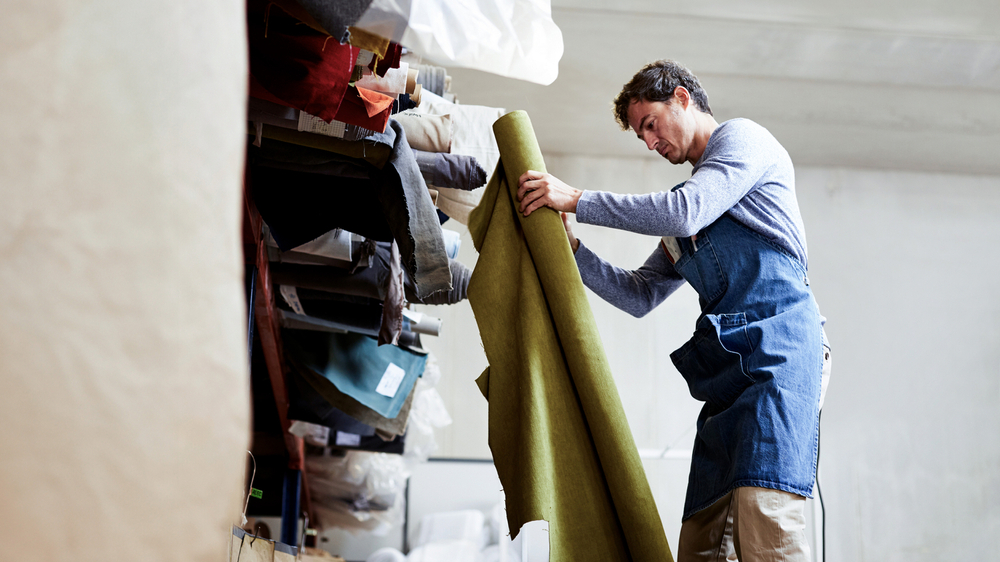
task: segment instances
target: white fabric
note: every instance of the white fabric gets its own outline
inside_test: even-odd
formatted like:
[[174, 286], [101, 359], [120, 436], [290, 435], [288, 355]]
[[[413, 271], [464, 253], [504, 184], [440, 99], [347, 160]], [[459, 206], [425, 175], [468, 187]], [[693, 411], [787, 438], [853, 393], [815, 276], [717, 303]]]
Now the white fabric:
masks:
[[292, 249], [294, 251], [336, 259], [347, 261], [352, 261], [352, 234], [346, 230], [340, 229], [334, 229], [320, 236], [313, 240]]
[[374, 552], [367, 558], [365, 562], [406, 562], [406, 555], [394, 548], [390, 547], [385, 547]]
[[467, 541], [475, 544], [477, 552], [483, 545], [483, 530], [485, 523], [485, 518], [482, 512], [477, 510], [461, 510], [457, 511], [428, 514], [421, 519], [418, 534], [414, 544], [420, 546], [438, 542], [452, 540]]
[[241, 233], [242, 185], [246, 147], [247, 55], [244, 0], [153, 2], [94, 0], [82, 2], [4, 1], [5, 26], [0, 54], [0, 187], [2, 202], [0, 280], [0, 351], [0, 460], [0, 559], [18, 562], [136, 560], [147, 562], [223, 561], [233, 523], [240, 522], [250, 434], [246, 298]]
[[[424, 91], [421, 104], [413, 112], [440, 115], [451, 115], [452, 129], [451, 154], [474, 156], [486, 172], [492, 175], [500, 158], [499, 151], [493, 131], [493, 123], [507, 112], [503, 109], [476, 105], [454, 104], [428, 91]], [[455, 220], [467, 225], [469, 212], [478, 204], [484, 190], [482, 188], [471, 191], [437, 187], [439, 192], [438, 208]]]
[[375, 0], [354, 26], [396, 41], [438, 65], [466, 67], [546, 85], [551, 84], [558, 76], [558, 63], [563, 54], [563, 43], [561, 31], [551, 18], [551, 3], [547, 0]]
[[380, 77], [376, 74], [367, 72], [356, 82], [356, 86], [384, 93], [388, 95], [396, 96], [405, 93], [409, 66], [407, 62], [401, 62], [399, 68], [391, 68], [387, 69], [384, 77]]
[[463, 540], [450, 540], [427, 544], [413, 549], [406, 558], [406, 562], [479, 562], [480, 547], [476, 542]]

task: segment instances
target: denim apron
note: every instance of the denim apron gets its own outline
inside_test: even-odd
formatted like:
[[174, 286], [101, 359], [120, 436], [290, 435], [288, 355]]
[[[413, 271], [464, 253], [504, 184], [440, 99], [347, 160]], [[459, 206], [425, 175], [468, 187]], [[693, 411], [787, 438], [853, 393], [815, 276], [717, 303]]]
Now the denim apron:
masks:
[[817, 452], [820, 390], [823, 359], [821, 319], [802, 263], [786, 251], [726, 214], [691, 238], [664, 238], [662, 243], [677, 271], [698, 292], [702, 311], [692, 338], [671, 354], [671, 359], [688, 384], [693, 397], [705, 403], [699, 415], [683, 519], [710, 505], [736, 487], [749, 486], [779, 489], [811, 498]]

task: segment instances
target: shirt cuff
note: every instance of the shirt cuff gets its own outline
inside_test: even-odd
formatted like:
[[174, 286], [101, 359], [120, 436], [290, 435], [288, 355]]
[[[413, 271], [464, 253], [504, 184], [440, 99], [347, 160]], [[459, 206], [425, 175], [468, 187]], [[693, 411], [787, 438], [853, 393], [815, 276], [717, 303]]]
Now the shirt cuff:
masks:
[[575, 214], [578, 222], [589, 224], [594, 224], [589, 218], [592, 205], [590, 205], [596, 193], [597, 192], [586, 190], [581, 195], [577, 203]]

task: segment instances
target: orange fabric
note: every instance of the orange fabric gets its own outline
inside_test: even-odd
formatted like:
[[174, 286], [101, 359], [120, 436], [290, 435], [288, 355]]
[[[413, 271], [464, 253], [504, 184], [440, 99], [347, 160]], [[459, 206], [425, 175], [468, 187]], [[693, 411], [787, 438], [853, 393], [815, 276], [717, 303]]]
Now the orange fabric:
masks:
[[390, 107], [391, 107], [395, 98], [373, 90], [357, 87], [358, 93], [364, 103], [368, 117], [372, 117]]

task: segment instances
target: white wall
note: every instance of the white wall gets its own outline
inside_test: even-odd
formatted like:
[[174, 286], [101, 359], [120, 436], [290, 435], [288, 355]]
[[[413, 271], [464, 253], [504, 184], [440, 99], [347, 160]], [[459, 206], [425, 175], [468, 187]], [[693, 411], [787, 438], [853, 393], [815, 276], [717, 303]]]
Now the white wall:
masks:
[[[823, 419], [821, 475], [827, 512], [827, 556], [834, 561], [994, 559], [997, 551], [986, 538], [1000, 533], [1000, 297], [1000, 220], [1000, 178], [857, 170], [798, 168], [798, 191], [809, 243], [811, 280], [834, 348], [834, 370]], [[686, 286], [647, 317], [636, 320], [591, 295], [591, 302], [639, 449], [688, 448], [700, 403], [693, 400], [669, 360], [669, 353], [689, 338], [698, 310], [696, 295]], [[487, 366], [469, 304], [425, 309], [445, 318], [443, 337], [424, 340], [438, 356], [444, 375], [439, 385], [455, 423], [439, 433], [440, 457], [488, 457], [485, 403], [472, 381]], [[688, 177], [690, 168], [650, 159], [574, 157], [548, 154], [547, 168], [575, 187], [638, 193], [666, 189]], [[657, 244], [654, 238], [578, 224], [576, 234], [600, 255], [623, 267], [637, 268]], [[671, 465], [682, 461], [645, 462], [671, 544], [675, 546], [686, 471]], [[464, 227], [445, 224], [463, 232], [462, 260], [473, 266], [476, 255]]]

